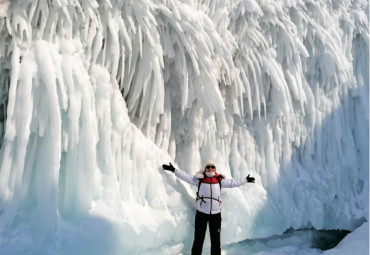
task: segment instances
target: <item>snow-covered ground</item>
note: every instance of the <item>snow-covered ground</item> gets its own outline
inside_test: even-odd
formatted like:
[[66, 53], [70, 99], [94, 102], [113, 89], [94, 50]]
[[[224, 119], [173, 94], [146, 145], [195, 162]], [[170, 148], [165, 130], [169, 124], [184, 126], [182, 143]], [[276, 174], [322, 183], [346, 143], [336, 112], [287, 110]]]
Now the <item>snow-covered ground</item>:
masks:
[[[241, 243], [224, 247], [222, 255], [241, 255], [245, 254], [252, 255], [283, 255], [287, 254], [306, 255], [317, 255], [321, 254], [328, 255], [344, 255], [346, 254], [361, 255], [369, 254], [369, 225], [367, 221], [354, 231], [350, 233], [334, 248], [323, 250], [318, 243], [325, 241], [322, 239], [329, 238], [324, 235], [320, 235], [320, 232], [309, 230], [292, 232], [281, 236], [276, 236], [273, 238], [246, 241]], [[204, 254], [208, 254], [206, 251]]]
[[[324, 231], [310, 230], [289, 231], [281, 235], [265, 238], [248, 240], [238, 243], [222, 246], [222, 255], [284, 255], [288, 254], [293, 255], [346, 255], [350, 254], [357, 255], [365, 255], [369, 254], [369, 224], [366, 222], [349, 234], [342, 230], [339, 234], [334, 231], [330, 233]], [[190, 247], [184, 247], [184, 244], [179, 244], [171, 247], [163, 247], [159, 250], [144, 254], [167, 254], [190, 255]], [[202, 254], [206, 255], [210, 254], [210, 247], [205, 247]]]

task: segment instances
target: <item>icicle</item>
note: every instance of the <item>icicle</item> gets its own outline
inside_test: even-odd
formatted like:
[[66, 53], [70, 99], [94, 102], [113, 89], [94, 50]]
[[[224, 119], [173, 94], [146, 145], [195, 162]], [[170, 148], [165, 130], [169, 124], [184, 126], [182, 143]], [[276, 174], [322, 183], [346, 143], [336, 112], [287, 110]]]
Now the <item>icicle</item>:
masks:
[[[188, 223], [194, 215], [189, 202], [194, 194], [192, 189], [161, 170], [161, 164], [171, 161], [179, 168], [190, 173], [197, 172], [207, 158], [215, 160], [219, 170], [234, 178], [243, 178], [249, 174], [256, 177], [256, 183], [225, 192], [225, 219], [234, 218], [223, 230], [225, 243], [278, 234], [290, 228], [314, 227], [352, 229], [368, 215], [368, 140], [369, 40], [367, 4], [365, 0], [330, 2], [324, 1], [212, 0], [125, 0], [90, 1], [86, 0], [21, 0], [8, 5], [7, 13], [3, 12], [0, 3], [0, 39], [1, 107], [7, 107], [2, 126], [5, 130], [0, 151], [0, 225], [0, 244], [2, 253], [11, 253], [19, 247], [31, 253], [90, 253], [129, 254], [161, 252], [165, 254], [182, 253], [192, 230]], [[238, 201], [238, 210], [229, 210]], [[1, 242], [10, 239], [18, 242]]]

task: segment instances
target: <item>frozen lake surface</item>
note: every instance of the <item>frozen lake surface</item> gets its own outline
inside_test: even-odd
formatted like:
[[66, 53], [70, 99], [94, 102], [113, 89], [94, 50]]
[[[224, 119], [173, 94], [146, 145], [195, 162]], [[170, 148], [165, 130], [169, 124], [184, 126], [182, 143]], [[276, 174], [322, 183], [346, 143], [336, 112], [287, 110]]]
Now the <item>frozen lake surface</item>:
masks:
[[[243, 242], [222, 246], [222, 255], [302, 255], [317, 255], [321, 254], [328, 255], [343, 255], [347, 254], [356, 255], [365, 255], [369, 254], [369, 232], [368, 223], [366, 222], [351, 233], [344, 230], [324, 230], [320, 231], [312, 229], [289, 231], [283, 234], [270, 237], [243, 241]], [[180, 252], [185, 249], [183, 245], [179, 245], [171, 248], [161, 250], [162, 254], [167, 254], [190, 255], [190, 252]], [[203, 248], [203, 255], [207, 255], [210, 254], [210, 247]]]

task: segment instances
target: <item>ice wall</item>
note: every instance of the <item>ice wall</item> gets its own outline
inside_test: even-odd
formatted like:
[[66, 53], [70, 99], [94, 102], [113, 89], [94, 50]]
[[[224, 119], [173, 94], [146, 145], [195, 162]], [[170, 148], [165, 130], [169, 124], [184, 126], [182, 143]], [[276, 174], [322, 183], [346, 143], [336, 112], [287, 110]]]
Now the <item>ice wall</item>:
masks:
[[179, 1], [175, 0], [89, 1], [37, 1], [20, 0], [11, 2], [3, 1], [0, 6], [0, 112], [2, 139], [0, 158], [0, 246], [3, 251], [15, 253], [77, 253], [172, 254], [188, 248], [192, 238], [193, 204], [195, 190], [162, 171], [161, 164], [170, 161], [189, 173], [197, 172], [207, 158], [216, 160], [219, 171], [236, 178], [250, 174], [256, 177], [257, 183], [224, 192], [222, 243], [278, 234], [289, 228], [342, 228], [352, 230], [368, 218], [369, 40], [368, 3], [364, 1], [244, 1]]

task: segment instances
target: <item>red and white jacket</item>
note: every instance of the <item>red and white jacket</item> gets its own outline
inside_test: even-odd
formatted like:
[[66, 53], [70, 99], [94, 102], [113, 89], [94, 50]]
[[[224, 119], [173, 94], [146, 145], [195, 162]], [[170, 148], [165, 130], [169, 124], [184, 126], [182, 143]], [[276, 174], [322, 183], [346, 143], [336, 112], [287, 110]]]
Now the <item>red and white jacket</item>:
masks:
[[[247, 182], [246, 178], [238, 179], [225, 179], [225, 176], [216, 174], [212, 177], [208, 177], [204, 175], [204, 171], [197, 172], [194, 176], [182, 171], [178, 169], [175, 169], [175, 175], [182, 180], [190, 184], [198, 187], [200, 180], [201, 182], [197, 196], [196, 204], [197, 206], [197, 210], [203, 213], [208, 214], [216, 214], [221, 212], [221, 206], [222, 202], [221, 195], [221, 188], [231, 188], [240, 186], [246, 184]], [[219, 178], [220, 182], [216, 179]]]

